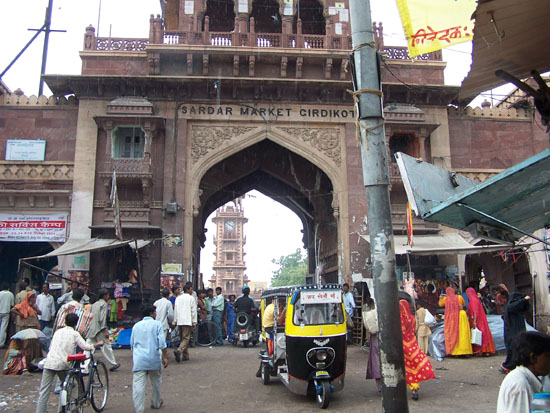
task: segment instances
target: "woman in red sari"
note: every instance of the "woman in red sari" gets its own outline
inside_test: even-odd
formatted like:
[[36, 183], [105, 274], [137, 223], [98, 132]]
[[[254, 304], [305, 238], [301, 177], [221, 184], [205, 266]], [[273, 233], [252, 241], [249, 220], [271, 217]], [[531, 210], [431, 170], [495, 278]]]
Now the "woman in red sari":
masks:
[[399, 300], [403, 342], [403, 346], [407, 384], [412, 393], [412, 400], [418, 400], [420, 386], [420, 382], [435, 378], [435, 376], [430, 362], [426, 355], [420, 349], [415, 334], [416, 322], [416, 318], [411, 314], [409, 304], [406, 300]]
[[468, 297], [469, 302], [467, 311], [471, 327], [472, 328], [477, 327], [482, 333], [482, 346], [472, 345], [474, 354], [481, 354], [488, 356], [495, 353], [495, 348], [491, 332], [489, 328], [487, 319], [484, 308], [474, 289], [470, 287], [465, 290]]

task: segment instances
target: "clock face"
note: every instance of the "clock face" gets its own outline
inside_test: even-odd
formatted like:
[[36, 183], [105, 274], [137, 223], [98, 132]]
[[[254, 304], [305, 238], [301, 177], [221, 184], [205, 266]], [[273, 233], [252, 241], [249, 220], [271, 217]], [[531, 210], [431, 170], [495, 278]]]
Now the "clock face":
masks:
[[229, 221], [225, 221], [225, 229], [228, 231], [233, 231], [235, 228], [235, 222], [231, 220], [227, 220]]

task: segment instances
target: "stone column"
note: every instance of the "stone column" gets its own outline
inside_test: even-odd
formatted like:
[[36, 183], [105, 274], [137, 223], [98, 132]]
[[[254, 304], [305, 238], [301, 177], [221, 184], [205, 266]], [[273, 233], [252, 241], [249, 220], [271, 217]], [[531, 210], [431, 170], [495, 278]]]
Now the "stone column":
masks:
[[105, 113], [105, 106], [104, 102], [91, 100], [80, 100], [79, 105], [75, 150], [75, 159], [73, 185], [73, 193], [71, 205], [71, 215], [70, 238], [85, 239], [90, 238], [93, 212], [94, 190], [96, 166], [97, 144], [98, 129], [93, 117]]

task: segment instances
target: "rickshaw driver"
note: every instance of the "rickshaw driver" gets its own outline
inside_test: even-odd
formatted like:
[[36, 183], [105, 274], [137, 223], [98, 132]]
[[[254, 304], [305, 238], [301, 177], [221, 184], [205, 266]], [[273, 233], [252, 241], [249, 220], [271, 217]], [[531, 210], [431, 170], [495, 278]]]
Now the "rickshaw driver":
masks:
[[[275, 310], [274, 301], [270, 301], [272, 302], [266, 306], [262, 318], [262, 325], [266, 333], [267, 342], [266, 343], [267, 350], [269, 355], [273, 355], [273, 331], [275, 323]], [[277, 326], [284, 326], [285, 322], [286, 312], [286, 300], [282, 299], [278, 301], [278, 307]], [[261, 377], [261, 363], [260, 367], [256, 374], [256, 377]]]

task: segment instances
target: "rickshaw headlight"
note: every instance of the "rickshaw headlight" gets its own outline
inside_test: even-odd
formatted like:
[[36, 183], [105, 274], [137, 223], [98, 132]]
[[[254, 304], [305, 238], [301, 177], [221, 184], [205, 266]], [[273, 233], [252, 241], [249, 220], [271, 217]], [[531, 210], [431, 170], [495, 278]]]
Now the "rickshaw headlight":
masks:
[[317, 350], [316, 355], [317, 360], [321, 361], [325, 361], [327, 359], [328, 355], [326, 351], [318, 351]]

